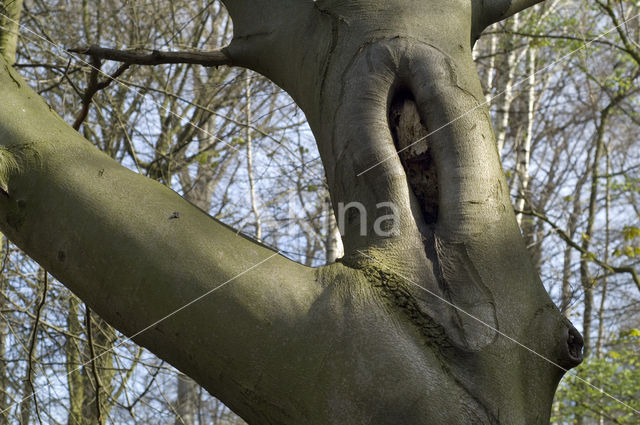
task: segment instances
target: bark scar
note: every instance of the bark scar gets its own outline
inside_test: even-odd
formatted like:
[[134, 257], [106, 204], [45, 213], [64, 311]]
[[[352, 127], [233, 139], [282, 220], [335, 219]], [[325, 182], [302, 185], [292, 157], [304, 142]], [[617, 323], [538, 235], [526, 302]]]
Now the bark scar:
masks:
[[393, 273], [381, 269], [371, 264], [361, 269], [374, 288], [380, 289], [383, 296], [402, 311], [405, 315], [417, 328], [425, 338], [427, 345], [438, 348], [440, 350], [452, 346], [445, 328], [424, 312], [413, 295], [408, 289], [405, 279]]
[[4, 66], [7, 73], [13, 81], [18, 87], [19, 88], [21, 88], [21, 84], [20, 83], [13, 75], [9, 67], [5, 64]]
[[452, 308], [454, 321], [459, 331], [452, 334], [455, 344], [468, 351], [478, 351], [493, 342], [498, 336], [498, 324], [494, 299], [490, 290], [484, 282], [469, 256], [463, 243], [449, 243], [435, 237], [434, 242], [438, 266], [438, 278], [443, 291], [457, 308]]

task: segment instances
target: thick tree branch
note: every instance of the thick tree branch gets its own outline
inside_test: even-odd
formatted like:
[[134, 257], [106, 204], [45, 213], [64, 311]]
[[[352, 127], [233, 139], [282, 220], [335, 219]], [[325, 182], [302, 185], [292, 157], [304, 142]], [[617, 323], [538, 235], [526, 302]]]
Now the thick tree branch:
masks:
[[501, 28], [494, 31], [490, 31], [484, 32], [484, 35], [504, 35], [506, 34], [520, 37], [524, 37], [536, 39], [554, 39], [568, 41], [577, 41], [584, 43], [598, 44], [614, 48], [626, 53], [631, 53], [622, 46], [607, 40], [601, 39], [596, 39], [597, 35], [580, 36], [576, 36], [565, 34], [539, 34], [523, 31], [517, 31], [506, 29], [501, 29]]
[[252, 37], [259, 36], [266, 36], [276, 31], [290, 27], [294, 20], [304, 17], [299, 14], [300, 8], [306, 8], [313, 7], [315, 1], [311, 0], [222, 0], [222, 2], [227, 9], [232, 19], [234, 26], [234, 38]]
[[485, 28], [492, 24], [508, 18], [524, 10], [544, 1], [545, 0], [473, 0], [473, 18], [472, 39], [475, 40]]
[[130, 51], [107, 48], [93, 45], [85, 47], [69, 49], [69, 52], [88, 55], [95, 59], [109, 60], [122, 62], [127, 64], [148, 65], [153, 65], [183, 63], [197, 64], [209, 67], [226, 65], [228, 66], [232, 65], [232, 61], [225, 48], [210, 52], [168, 52], [155, 50], [149, 54], [134, 51]]
[[[248, 420], [256, 418], [254, 392], [281, 399], [297, 378], [297, 369], [278, 372], [279, 380], [260, 382], [264, 370], [272, 370], [294, 345], [301, 351], [318, 347], [310, 338], [325, 338], [316, 331], [326, 319], [319, 310], [316, 321], [310, 321], [307, 314], [322, 289], [315, 281], [315, 271], [299, 265], [252, 241], [216, 221], [169, 189], [126, 169], [92, 146], [50, 109], [0, 57], [0, 103], [6, 107], [0, 108], [0, 178], [7, 188], [7, 195], [0, 198], [0, 227], [7, 236], [84, 300], [91, 308], [124, 333], [196, 379]], [[297, 339], [298, 331], [307, 338]], [[295, 343], [283, 344], [290, 337]]]

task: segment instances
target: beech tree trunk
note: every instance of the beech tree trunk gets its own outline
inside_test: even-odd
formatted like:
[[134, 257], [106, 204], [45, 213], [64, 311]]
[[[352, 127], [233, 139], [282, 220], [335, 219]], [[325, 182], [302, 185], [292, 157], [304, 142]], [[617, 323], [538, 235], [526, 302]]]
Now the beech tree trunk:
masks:
[[261, 72], [288, 92], [305, 112], [322, 156], [334, 208], [358, 201], [367, 214], [348, 211], [344, 225], [344, 257], [339, 262], [316, 269], [301, 266], [226, 227], [167, 188], [123, 168], [90, 145], [59, 118], [4, 61], [0, 65], [0, 212], [0, 226], [3, 232], [111, 324], [188, 375], [252, 424], [443, 424], [548, 424], [554, 391], [563, 373], [581, 361], [581, 337], [553, 304], [530, 261], [518, 229], [498, 155], [489, 116], [471, 54], [472, 43], [486, 26], [516, 13], [540, 0], [353, 0], [225, 0], [234, 23], [234, 40], [223, 52], [227, 63]]

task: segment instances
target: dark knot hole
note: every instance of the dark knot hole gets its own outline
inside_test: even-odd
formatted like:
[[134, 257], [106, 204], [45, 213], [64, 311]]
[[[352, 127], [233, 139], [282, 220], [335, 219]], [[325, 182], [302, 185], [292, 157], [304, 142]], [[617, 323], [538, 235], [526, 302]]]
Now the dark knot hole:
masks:
[[428, 128], [420, 117], [417, 105], [414, 96], [407, 88], [397, 87], [391, 91], [388, 113], [389, 128], [397, 151], [406, 174], [408, 183], [419, 203], [426, 224], [435, 224], [438, 217], [438, 182], [435, 164], [427, 135], [429, 134]]

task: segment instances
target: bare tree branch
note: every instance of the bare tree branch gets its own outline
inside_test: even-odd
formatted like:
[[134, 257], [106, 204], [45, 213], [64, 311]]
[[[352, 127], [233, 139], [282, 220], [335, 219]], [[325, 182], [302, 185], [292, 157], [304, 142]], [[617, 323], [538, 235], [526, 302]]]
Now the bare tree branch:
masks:
[[48, 272], [43, 269], [43, 284], [41, 300], [39, 302], [36, 308], [36, 315], [29, 342], [27, 367], [26, 380], [31, 390], [31, 394], [28, 395], [28, 398], [33, 398], [36, 416], [40, 425], [43, 425], [37, 400], [35, 387], [33, 381], [35, 354], [35, 345], [37, 338], [38, 328], [40, 323], [42, 310], [46, 302], [48, 287]]
[[520, 213], [536, 217], [550, 225], [555, 232], [570, 246], [578, 251], [589, 260], [608, 271], [614, 273], [626, 273], [630, 274], [638, 290], [640, 291], [640, 277], [635, 269], [630, 266], [625, 266], [617, 267], [598, 259], [594, 253], [586, 250], [578, 244], [563, 230], [545, 215], [535, 211], [516, 211], [516, 213]]
[[95, 59], [99, 59], [117, 61], [129, 64], [148, 65], [170, 64], [181, 63], [197, 64], [209, 67], [227, 65], [232, 65], [231, 57], [226, 53], [225, 48], [210, 52], [168, 52], [155, 50], [148, 54], [134, 51], [130, 51], [107, 48], [94, 45], [85, 47], [68, 49], [69, 52], [88, 55]]
[[91, 312], [90, 308], [87, 305], [85, 313], [85, 322], [88, 344], [90, 351], [90, 356], [91, 368], [94, 380], [95, 400], [96, 414], [96, 418], [99, 424], [103, 423], [101, 408], [101, 398], [100, 396], [102, 384], [98, 371], [96, 362], [98, 357], [95, 352], [95, 347], [93, 339]]
[[94, 95], [107, 87], [120, 76], [130, 67], [131, 63], [123, 63], [112, 75], [108, 75], [106, 79], [101, 82], [98, 81], [98, 77], [101, 72], [101, 62], [99, 58], [95, 56], [92, 56], [92, 68], [89, 80], [89, 83], [82, 98], [82, 109], [76, 118], [72, 127], [76, 130], [78, 130], [88, 115], [89, 109]]

